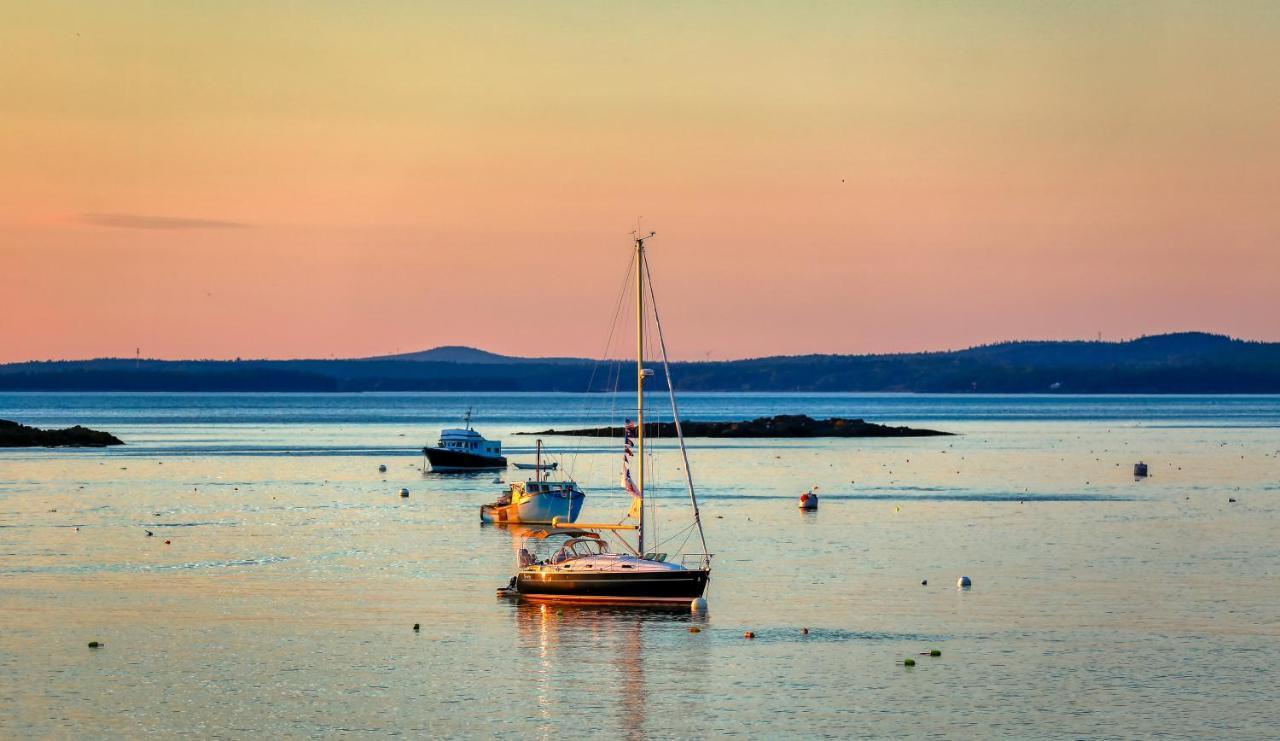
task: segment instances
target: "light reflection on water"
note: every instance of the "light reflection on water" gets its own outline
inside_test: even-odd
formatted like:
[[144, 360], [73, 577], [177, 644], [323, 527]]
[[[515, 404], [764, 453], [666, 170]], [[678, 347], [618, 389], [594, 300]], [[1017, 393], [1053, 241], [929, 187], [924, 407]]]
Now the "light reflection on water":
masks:
[[[350, 733], [660, 736], [745, 735], [1267, 736], [1280, 718], [1272, 686], [1280, 648], [1280, 553], [1275, 542], [1280, 493], [1280, 402], [1266, 397], [1089, 399], [695, 396], [685, 405], [735, 416], [816, 410], [908, 424], [925, 420], [960, 437], [885, 440], [696, 441], [691, 452], [715, 560], [709, 613], [539, 607], [494, 597], [513, 572], [511, 533], [479, 526], [477, 507], [497, 493], [494, 475], [423, 475], [417, 450], [445, 422], [471, 399], [436, 395], [262, 396], [0, 395], [0, 417], [42, 424], [86, 422], [120, 433], [130, 444], [121, 450], [0, 452], [0, 736], [287, 735]], [[586, 519], [617, 516], [625, 507], [609, 442], [546, 440], [588, 491]], [[510, 433], [579, 419], [582, 397], [489, 397], [498, 413], [481, 430], [504, 439], [520, 459], [533, 443]], [[664, 501], [659, 533], [672, 536], [682, 525], [681, 473], [669, 457], [653, 469]], [[824, 497], [816, 515], [796, 512], [794, 497], [815, 483]], [[1151, 463], [1152, 478], [1137, 483], [1130, 472], [1139, 458]], [[974, 578], [972, 591], [954, 588], [960, 573]]]

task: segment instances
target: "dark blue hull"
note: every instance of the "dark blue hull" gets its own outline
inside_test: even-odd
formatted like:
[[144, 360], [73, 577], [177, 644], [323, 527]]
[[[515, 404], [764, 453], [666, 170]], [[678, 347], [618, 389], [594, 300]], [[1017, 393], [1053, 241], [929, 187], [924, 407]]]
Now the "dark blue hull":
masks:
[[505, 468], [507, 464], [507, 458], [500, 456], [486, 456], [460, 451], [430, 447], [426, 447], [423, 451], [431, 465], [433, 471], [445, 472], [454, 471], [466, 471]]
[[587, 603], [611, 603], [616, 604], [686, 602], [702, 596], [709, 580], [709, 570], [621, 573], [617, 572], [553, 573], [538, 576], [522, 573], [516, 576], [514, 591], [521, 597], [537, 600], [558, 600]]

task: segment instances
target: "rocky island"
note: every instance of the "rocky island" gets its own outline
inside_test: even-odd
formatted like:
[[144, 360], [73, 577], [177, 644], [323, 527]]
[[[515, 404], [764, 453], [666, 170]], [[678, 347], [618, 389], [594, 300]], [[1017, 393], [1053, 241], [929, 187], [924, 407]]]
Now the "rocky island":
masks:
[[0, 448], [23, 447], [101, 447], [125, 444], [112, 434], [79, 426], [58, 430], [46, 430], [28, 426], [7, 420], [0, 420]]
[[[915, 437], [952, 435], [947, 432], [901, 426], [896, 427], [870, 423], [860, 419], [833, 418], [817, 420], [805, 415], [779, 415], [772, 417], [763, 417], [748, 421], [682, 421], [684, 437], [722, 438], [807, 438], [830, 437]], [[517, 433], [524, 435], [605, 437], [621, 437], [624, 431], [622, 427], [600, 427], [594, 428]], [[645, 435], [668, 437], [675, 435], [675, 425], [671, 422], [645, 424]]]

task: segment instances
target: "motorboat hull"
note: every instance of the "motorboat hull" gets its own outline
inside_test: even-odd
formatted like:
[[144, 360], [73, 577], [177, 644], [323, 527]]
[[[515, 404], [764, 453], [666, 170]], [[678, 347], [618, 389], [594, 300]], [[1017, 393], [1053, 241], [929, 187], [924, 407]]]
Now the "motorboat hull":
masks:
[[554, 518], [559, 518], [559, 522], [570, 523], [576, 521], [586, 496], [579, 490], [562, 489], [534, 494], [523, 502], [507, 504], [492, 504], [482, 505], [480, 515], [482, 522], [496, 524], [551, 524]]
[[423, 451], [431, 466], [432, 471], [443, 472], [468, 471], [507, 468], [507, 458], [500, 456], [489, 456], [466, 452], [435, 447], [426, 447]]
[[655, 604], [688, 602], [703, 595], [709, 580], [709, 569], [680, 569], [671, 571], [595, 572], [566, 573], [561, 571], [521, 572], [515, 578], [513, 596], [535, 600], [606, 604]]

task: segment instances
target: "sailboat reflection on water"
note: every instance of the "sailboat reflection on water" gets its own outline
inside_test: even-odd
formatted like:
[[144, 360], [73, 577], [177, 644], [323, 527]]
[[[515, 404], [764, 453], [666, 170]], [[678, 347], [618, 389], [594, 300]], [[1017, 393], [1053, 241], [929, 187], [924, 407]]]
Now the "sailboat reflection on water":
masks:
[[[612, 706], [613, 713], [592, 714], [594, 734], [622, 738], [643, 738], [689, 735], [689, 730], [679, 723], [679, 715], [649, 718], [649, 711], [659, 700], [672, 701], [671, 684], [675, 680], [690, 698], [686, 707], [695, 707], [706, 690], [710, 644], [704, 640], [667, 643], [673, 628], [707, 624], [706, 614], [691, 613], [685, 606], [655, 605], [645, 609], [625, 606], [536, 603], [520, 600], [510, 604], [520, 654], [535, 661], [520, 705], [546, 723], [546, 735], [563, 734], [565, 705], [581, 686], [585, 669], [591, 671], [590, 698], [602, 706]], [[674, 667], [670, 651], [678, 652], [678, 666]], [[651, 677], [651, 667], [663, 669]]]

